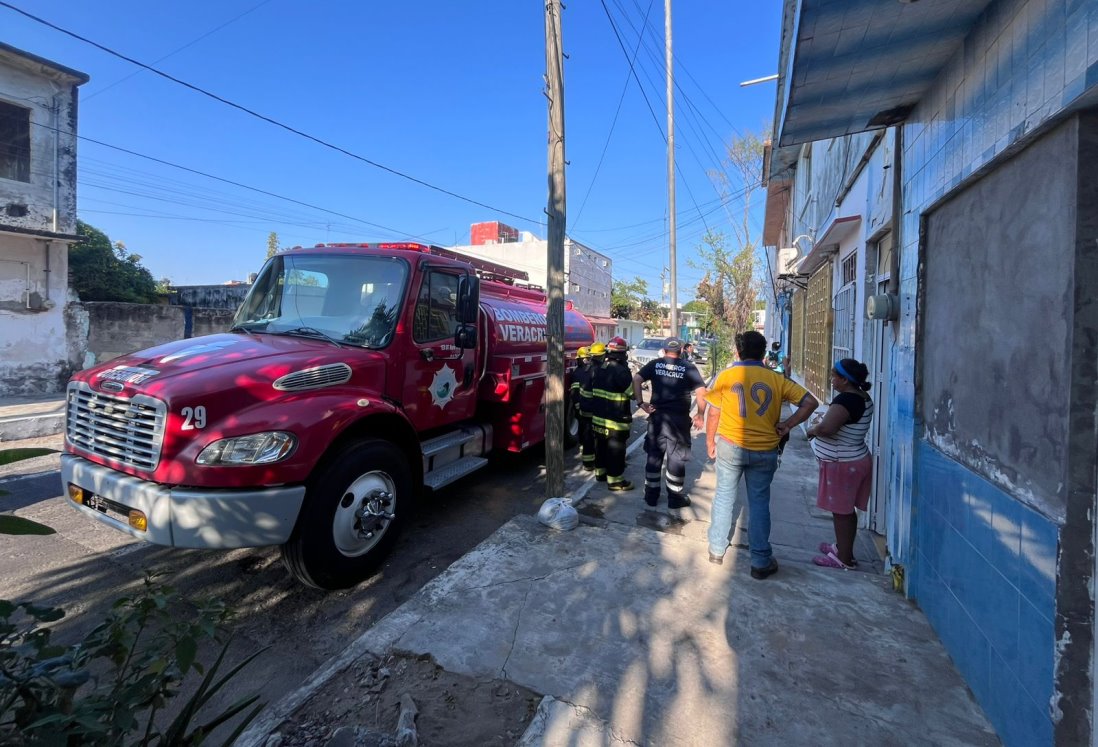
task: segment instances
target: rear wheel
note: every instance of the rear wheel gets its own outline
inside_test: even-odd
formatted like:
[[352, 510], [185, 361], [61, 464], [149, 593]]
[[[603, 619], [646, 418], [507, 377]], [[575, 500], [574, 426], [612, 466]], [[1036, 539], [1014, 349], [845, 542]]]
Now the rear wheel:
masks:
[[307, 484], [306, 495], [296, 526], [289, 540], [281, 547], [283, 562], [295, 577], [305, 584], [322, 589], [346, 588], [355, 585], [373, 573], [390, 551], [413, 506], [413, 480], [404, 454], [393, 444], [378, 440], [363, 440], [349, 444], [333, 455]]
[[579, 421], [572, 398], [569, 395], [565, 400], [565, 431], [563, 444], [565, 448], [574, 448], [579, 442]]

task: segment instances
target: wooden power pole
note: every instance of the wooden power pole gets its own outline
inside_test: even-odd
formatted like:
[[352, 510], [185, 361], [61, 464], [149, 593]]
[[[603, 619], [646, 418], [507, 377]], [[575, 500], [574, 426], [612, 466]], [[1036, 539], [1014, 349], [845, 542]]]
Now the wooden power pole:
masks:
[[674, 337], [679, 336], [678, 288], [677, 277], [676, 212], [675, 189], [676, 185], [674, 133], [673, 90], [672, 21], [671, 0], [665, 0], [665, 46], [667, 121], [667, 157], [669, 212], [670, 326], [670, 334]]
[[561, 11], [561, 0], [546, 0], [545, 30], [546, 40], [546, 80], [549, 118], [548, 135], [548, 235], [547, 280], [548, 304], [546, 324], [548, 366], [545, 397], [546, 411], [546, 497], [564, 497], [564, 449], [565, 419], [564, 380], [564, 248], [566, 221], [565, 161], [564, 135], [565, 137]]

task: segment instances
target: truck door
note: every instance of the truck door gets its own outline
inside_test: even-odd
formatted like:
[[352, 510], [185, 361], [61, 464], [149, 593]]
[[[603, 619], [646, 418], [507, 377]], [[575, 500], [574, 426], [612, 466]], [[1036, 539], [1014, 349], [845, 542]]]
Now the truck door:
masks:
[[472, 418], [476, 407], [475, 349], [460, 349], [455, 344], [455, 334], [458, 328], [457, 305], [460, 271], [428, 268], [422, 275], [413, 312], [412, 337], [415, 354], [407, 358], [405, 368], [403, 400], [406, 412], [417, 429], [425, 430]]

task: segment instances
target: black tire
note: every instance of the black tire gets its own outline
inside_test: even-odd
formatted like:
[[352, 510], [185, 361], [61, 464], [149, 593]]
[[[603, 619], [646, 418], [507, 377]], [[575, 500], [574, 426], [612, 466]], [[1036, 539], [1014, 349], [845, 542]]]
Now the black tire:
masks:
[[[414, 483], [404, 453], [393, 444], [378, 439], [352, 442], [330, 456], [307, 483], [305, 498], [295, 527], [288, 541], [280, 547], [283, 562], [291, 573], [304, 584], [321, 589], [339, 589], [353, 586], [370, 576], [390, 552], [403, 526], [408, 523], [415, 504]], [[369, 508], [393, 514], [393, 518], [385, 518], [369, 513], [364, 517], [356, 513]], [[371, 538], [363, 535], [371, 528], [378, 530]], [[392, 496], [388, 503], [385, 494]]]
[[574, 448], [579, 442], [579, 420], [571, 396], [565, 397], [565, 415], [564, 419], [565, 423], [563, 446], [568, 449]]

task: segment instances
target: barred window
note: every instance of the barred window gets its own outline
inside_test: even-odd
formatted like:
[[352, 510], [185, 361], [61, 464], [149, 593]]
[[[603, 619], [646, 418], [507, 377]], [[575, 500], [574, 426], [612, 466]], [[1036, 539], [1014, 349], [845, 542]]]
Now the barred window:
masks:
[[30, 182], [30, 109], [0, 101], [0, 178], [26, 182]]

